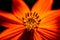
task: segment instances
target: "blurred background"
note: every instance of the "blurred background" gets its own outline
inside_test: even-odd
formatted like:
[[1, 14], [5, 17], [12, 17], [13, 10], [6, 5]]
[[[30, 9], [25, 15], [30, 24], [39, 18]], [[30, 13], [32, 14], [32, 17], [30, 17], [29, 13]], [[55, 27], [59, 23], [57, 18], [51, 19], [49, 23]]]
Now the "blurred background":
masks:
[[[12, 0], [0, 0], [0, 10], [2, 10], [8, 12], [12, 12], [12, 6], [11, 8], [12, 4]], [[54, 0], [54, 2], [52, 6], [52, 10], [56, 9], [60, 9], [60, 0]], [[31, 10], [31, 8], [36, 1], [37, 0], [24, 0], [25, 4], [26, 2], [29, 7]], [[6, 29], [8, 29], [0, 25], [0, 33], [1, 33]]]

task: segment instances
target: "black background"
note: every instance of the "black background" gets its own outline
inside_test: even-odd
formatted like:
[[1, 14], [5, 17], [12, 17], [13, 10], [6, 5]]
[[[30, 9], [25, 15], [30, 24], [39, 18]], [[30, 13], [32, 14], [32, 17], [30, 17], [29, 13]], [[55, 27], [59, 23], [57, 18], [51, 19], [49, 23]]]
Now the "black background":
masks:
[[[0, 10], [7, 11], [8, 12], [12, 12], [12, 6], [11, 8], [12, 4], [12, 0], [0, 0]], [[52, 10], [56, 9], [60, 9], [60, 0], [54, 0], [53, 7], [52, 5]], [[0, 33], [4, 31], [2, 30], [8, 29], [0, 25]], [[31, 8], [31, 6], [28, 1], [28, 0], [27, 1], [27, 2], [30, 8]], [[26, 1], [25, 0], [25, 2], [26, 2]]]
[[[12, 10], [11, 6], [12, 6], [12, 0], [0, 0], [0, 10], [4, 10], [4, 11], [11, 12]], [[59, 9], [60, 8], [60, 0], [54, 0], [54, 3], [52, 7], [52, 9]], [[34, 0], [34, 1], [28, 1], [28, 0], [25, 0], [25, 1], [31, 9], [32, 6], [31, 4], [33, 4], [34, 1], [36, 1]], [[30, 4], [30, 3], [32, 3]]]

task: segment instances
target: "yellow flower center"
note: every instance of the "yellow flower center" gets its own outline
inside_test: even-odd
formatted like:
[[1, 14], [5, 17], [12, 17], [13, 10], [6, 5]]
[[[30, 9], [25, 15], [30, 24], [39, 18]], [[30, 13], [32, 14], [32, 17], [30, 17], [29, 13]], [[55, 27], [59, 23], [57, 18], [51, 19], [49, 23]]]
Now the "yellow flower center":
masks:
[[[32, 13], [34, 14], [30, 13], [26, 13], [25, 16], [25, 18], [23, 18], [23, 22], [25, 26], [28, 31], [37, 29], [39, 24], [40, 24], [41, 19], [40, 21], [38, 14], [37, 16], [37, 13]], [[38, 21], [38, 19], [39, 19], [39, 20]]]

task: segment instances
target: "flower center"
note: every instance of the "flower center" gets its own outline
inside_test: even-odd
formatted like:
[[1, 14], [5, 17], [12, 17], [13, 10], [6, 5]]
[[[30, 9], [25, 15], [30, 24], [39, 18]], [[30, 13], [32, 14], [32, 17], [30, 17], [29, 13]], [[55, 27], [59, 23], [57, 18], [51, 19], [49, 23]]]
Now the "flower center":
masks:
[[40, 21], [38, 14], [36, 13], [31, 14], [33, 13], [26, 13], [25, 16], [25, 18], [23, 18], [23, 22], [25, 26], [28, 31], [37, 29], [39, 24], [40, 24], [41, 19]]

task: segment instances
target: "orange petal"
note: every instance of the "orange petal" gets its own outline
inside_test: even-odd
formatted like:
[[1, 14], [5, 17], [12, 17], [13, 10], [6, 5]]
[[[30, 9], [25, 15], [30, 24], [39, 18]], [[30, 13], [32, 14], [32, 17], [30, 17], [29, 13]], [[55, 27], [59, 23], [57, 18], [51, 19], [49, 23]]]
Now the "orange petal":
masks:
[[[9, 39], [9, 38], [12, 38], [12, 37], [19, 35], [21, 33], [24, 31], [25, 28], [23, 26], [17, 26], [15, 25], [12, 27], [12, 28], [10, 28], [1, 33], [0, 35], [0, 39], [2, 39], [2, 40], [4, 39], [5, 40]], [[10, 26], [12, 26], [11, 24]], [[13, 27], [15, 27], [13, 28]], [[7, 25], [8, 26], [8, 25]]]
[[[60, 10], [50, 10], [52, 11], [43, 12], [45, 13], [39, 12], [38, 14], [40, 17], [40, 19], [43, 19], [48, 17], [52, 17], [53, 15], [53, 17], [60, 16]], [[42, 13], [42, 14], [41, 15], [41, 13]]]
[[38, 29], [37, 30], [37, 31], [41, 36], [43, 39], [47, 39], [48, 40], [48, 39], [52, 40], [56, 39], [58, 35], [57, 36], [57, 32], [56, 34], [55, 32], [45, 28], [40, 29], [42, 28]]
[[21, 29], [23, 25], [21, 24], [14, 24], [6, 22], [5, 22], [1, 25], [10, 29], [11, 28], [12, 29], [17, 28], [21, 26]]
[[[11, 40], [15, 37], [17, 37], [19, 35], [18, 39], [21, 35], [22, 35], [23, 31], [18, 31], [20, 32], [13, 33], [9, 35], [5, 36], [1, 38], [0, 39], [3, 40], [10, 40], [11, 38]], [[15, 38], [15, 39], [16, 39], [17, 38]]]
[[40, 35], [37, 31], [34, 31], [34, 40], [43, 40]]
[[60, 26], [58, 26], [60, 21], [59, 22], [60, 16], [60, 10], [56, 10], [52, 11], [46, 13], [42, 13], [45, 15], [41, 15], [41, 20], [39, 28], [40, 26], [40, 28], [44, 28], [54, 31], [59, 31], [56, 29]]
[[43, 39], [41, 40], [49, 40], [42, 34], [41, 30], [42, 31], [41, 29], [37, 29], [36, 31], [39, 35], [40, 33], [40, 37]]
[[36, 12], [34, 11], [38, 12], [42, 12], [46, 11], [51, 10], [51, 5], [52, 7], [53, 0], [38, 0], [32, 8], [32, 12]]
[[10, 40], [17, 40], [22, 36], [23, 32], [13, 38]]
[[1, 22], [5, 22], [16, 23], [17, 24], [18, 23], [22, 23], [22, 21], [17, 19], [12, 13], [8, 13], [3, 11], [0, 11], [0, 20]]
[[55, 32], [58, 32], [58, 28], [59, 28], [58, 24], [54, 24], [50, 25], [41, 25], [40, 28], [43, 28], [51, 30]]
[[30, 12], [30, 10], [26, 4], [25, 4], [23, 0], [13, 0], [12, 10], [13, 10], [14, 15], [18, 17], [20, 19], [25, 15], [23, 14]]

